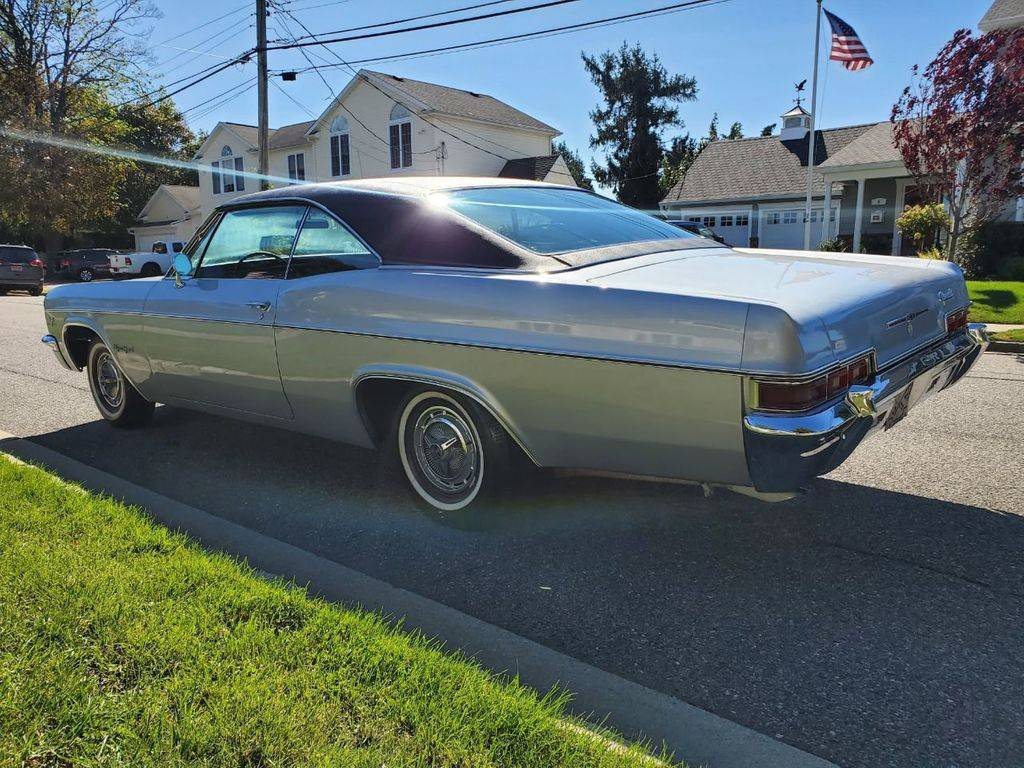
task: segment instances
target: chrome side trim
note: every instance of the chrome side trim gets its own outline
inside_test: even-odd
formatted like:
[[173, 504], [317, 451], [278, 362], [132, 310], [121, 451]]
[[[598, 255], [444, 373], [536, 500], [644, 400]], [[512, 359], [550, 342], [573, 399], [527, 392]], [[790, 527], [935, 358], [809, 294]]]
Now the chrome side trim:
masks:
[[[455, 391], [473, 400], [487, 411], [498, 422], [534, 465], [541, 467], [540, 463], [523, 441], [517, 432], [490, 402], [481, 394], [451, 378], [440, 375], [433, 375], [426, 373], [417, 373], [389, 372], [381, 371], [360, 374], [353, 379], [351, 386], [354, 397], [363, 382], [374, 379], [406, 381], [412, 383], [421, 383]], [[364, 421], [365, 427], [365, 418], [360, 411], [360, 416]], [[354, 401], [358, 403], [357, 396]]]

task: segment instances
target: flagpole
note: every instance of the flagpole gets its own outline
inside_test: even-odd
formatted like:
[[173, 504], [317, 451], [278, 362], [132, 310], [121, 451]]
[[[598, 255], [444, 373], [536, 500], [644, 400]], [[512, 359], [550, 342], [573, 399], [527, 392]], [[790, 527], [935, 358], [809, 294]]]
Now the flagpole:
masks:
[[[810, 128], [808, 139], [808, 157], [806, 191], [804, 233], [804, 250], [810, 250], [811, 232], [811, 217], [812, 189], [814, 168], [815, 140], [816, 105], [818, 86], [818, 69], [822, 0], [816, 0], [816, 21], [814, 51], [812, 84]], [[823, 211], [824, 218], [827, 222], [829, 211]]]

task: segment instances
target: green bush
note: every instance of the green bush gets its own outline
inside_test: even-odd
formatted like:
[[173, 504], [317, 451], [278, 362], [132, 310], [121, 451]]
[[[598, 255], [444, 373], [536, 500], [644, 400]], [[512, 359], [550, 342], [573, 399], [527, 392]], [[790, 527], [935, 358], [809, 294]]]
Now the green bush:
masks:
[[951, 220], [943, 205], [938, 202], [907, 207], [896, 220], [896, 224], [903, 236], [913, 242], [919, 251], [933, 248], [939, 231], [949, 231], [951, 224]]
[[932, 248], [921, 250], [917, 253], [918, 258], [933, 260], [944, 260], [944, 253], [937, 247], [932, 247]]
[[1007, 280], [1024, 281], [1024, 256], [1012, 256], [1003, 260], [999, 268], [999, 276]]
[[827, 252], [846, 252], [848, 249], [846, 243], [838, 237], [826, 240], [819, 243], [817, 250]]
[[994, 221], [979, 225], [963, 238], [965, 260], [969, 260], [977, 276], [990, 276], [1004, 273], [1004, 261], [1024, 257], [1024, 222]]

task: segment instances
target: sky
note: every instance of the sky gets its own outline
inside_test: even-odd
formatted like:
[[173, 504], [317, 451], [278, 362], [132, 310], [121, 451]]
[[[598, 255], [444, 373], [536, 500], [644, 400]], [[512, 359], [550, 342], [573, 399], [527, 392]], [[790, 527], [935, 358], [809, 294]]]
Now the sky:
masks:
[[[580, 52], [595, 53], [638, 41], [649, 53], [657, 53], [668, 72], [696, 77], [698, 98], [679, 107], [685, 126], [668, 133], [703, 136], [716, 111], [723, 129], [739, 120], [746, 135], [756, 135], [793, 105], [794, 84], [812, 75], [815, 0], [722, 0], [717, 4], [659, 17], [536, 40], [396, 62], [367, 65], [371, 69], [492, 95], [562, 130], [564, 140], [588, 159], [594, 154], [588, 145], [593, 129], [589, 114], [600, 98], [580, 63]], [[876, 64], [865, 71], [849, 72], [827, 59], [828, 25], [824, 18], [817, 127], [833, 127], [888, 119], [893, 102], [909, 81], [911, 65], [927, 63], [958, 27], [976, 28], [991, 0], [827, 0], [824, 6], [856, 29]], [[167, 83], [233, 56], [255, 43], [254, 5], [232, 0], [155, 0], [164, 17], [149, 24], [154, 73]], [[581, 0], [561, 6], [444, 28], [333, 45], [339, 57], [350, 60], [425, 49], [558, 26], [669, 4], [671, 0]], [[319, 33], [470, 5], [480, 0], [277, 0], [313, 32]], [[231, 68], [174, 97], [194, 130], [213, 128], [219, 120], [256, 123], [256, 89], [243, 90], [246, 80], [256, 81], [253, 63]], [[326, 86], [314, 72], [301, 73], [294, 83], [276, 79], [270, 90], [269, 110], [271, 127], [307, 120], [319, 114], [352, 75], [344, 68], [325, 71]], [[293, 19], [273, 10], [268, 22], [269, 39], [304, 34]], [[307, 66], [299, 51], [271, 51], [269, 65], [272, 71]], [[306, 49], [316, 62], [338, 61], [318, 46]], [[535, 0], [470, 11], [462, 16], [534, 4]]]

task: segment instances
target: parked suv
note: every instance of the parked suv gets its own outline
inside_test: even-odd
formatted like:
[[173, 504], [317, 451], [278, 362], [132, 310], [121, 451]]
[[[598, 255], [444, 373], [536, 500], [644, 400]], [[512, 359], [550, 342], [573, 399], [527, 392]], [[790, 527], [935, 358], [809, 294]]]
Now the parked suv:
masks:
[[117, 252], [115, 249], [103, 248], [88, 248], [65, 251], [58, 253], [56, 258], [57, 268], [61, 273], [72, 276], [81, 282], [89, 282], [99, 277], [106, 277], [110, 276], [109, 256]]
[[44, 264], [35, 251], [30, 247], [22, 245], [0, 245], [0, 295], [10, 290], [25, 290], [34, 296], [42, 295], [45, 272]]

